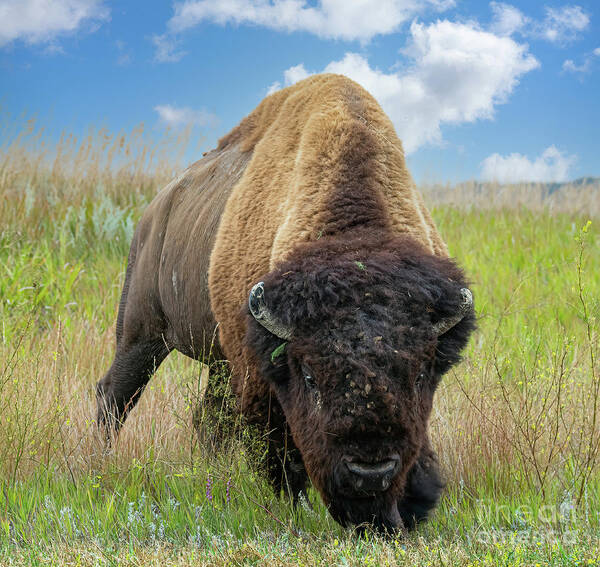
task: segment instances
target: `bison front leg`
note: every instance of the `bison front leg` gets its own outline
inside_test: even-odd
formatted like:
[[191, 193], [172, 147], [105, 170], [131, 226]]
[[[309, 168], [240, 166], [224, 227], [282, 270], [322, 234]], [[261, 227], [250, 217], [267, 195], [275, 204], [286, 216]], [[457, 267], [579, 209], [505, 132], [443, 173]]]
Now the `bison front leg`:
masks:
[[200, 376], [198, 392], [192, 417], [192, 423], [195, 428], [200, 447], [211, 455], [216, 455], [222, 452], [227, 443], [235, 439], [236, 433], [240, 433], [241, 417], [236, 410], [236, 399], [232, 391], [229, 379], [231, 372], [229, 362], [218, 360], [209, 365], [203, 364]]
[[269, 431], [266, 464], [271, 484], [277, 496], [283, 490], [286, 496], [290, 498], [294, 504], [298, 504], [301, 493], [306, 497], [306, 486], [308, 478], [300, 452], [295, 445], [286, 423]]
[[250, 391], [253, 395], [246, 391], [237, 396], [242, 400], [240, 409], [253, 434], [244, 438], [250, 453], [257, 457], [259, 467], [265, 472], [275, 494], [280, 497], [282, 490], [295, 504], [299, 502], [300, 494], [306, 493], [306, 486], [308, 478], [300, 452], [294, 442], [288, 427], [284, 413], [274, 394], [264, 385], [259, 382], [259, 389]]

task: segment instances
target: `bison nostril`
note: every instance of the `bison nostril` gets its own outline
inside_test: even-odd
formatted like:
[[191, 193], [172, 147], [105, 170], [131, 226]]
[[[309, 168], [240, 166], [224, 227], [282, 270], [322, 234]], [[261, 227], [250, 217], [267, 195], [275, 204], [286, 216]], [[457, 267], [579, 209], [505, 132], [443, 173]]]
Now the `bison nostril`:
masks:
[[370, 478], [375, 477], [384, 477], [394, 472], [398, 461], [390, 459], [386, 461], [375, 463], [347, 462], [346, 465], [352, 473], [361, 477], [366, 477]]
[[345, 466], [347, 480], [354, 489], [363, 492], [373, 492], [384, 491], [389, 488], [392, 479], [398, 471], [400, 460], [398, 456], [393, 458], [374, 463], [369, 463], [351, 460], [346, 458], [342, 459]]

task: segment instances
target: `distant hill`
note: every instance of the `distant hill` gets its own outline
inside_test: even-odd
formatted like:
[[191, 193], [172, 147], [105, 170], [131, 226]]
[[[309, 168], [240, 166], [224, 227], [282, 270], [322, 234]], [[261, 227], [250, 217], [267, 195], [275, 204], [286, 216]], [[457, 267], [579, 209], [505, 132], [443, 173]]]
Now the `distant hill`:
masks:
[[548, 191], [551, 193], [557, 190], [560, 190], [566, 187], [581, 187], [579, 188], [589, 187], [600, 186], [600, 177], [583, 177], [567, 182], [557, 182], [547, 183], [543, 184], [548, 187]]
[[548, 210], [555, 212], [574, 213], [591, 217], [600, 217], [600, 177], [582, 177], [571, 181], [542, 183], [538, 182], [524, 182], [516, 184], [502, 184], [494, 182], [471, 180], [455, 184], [440, 184], [422, 185], [419, 189], [430, 206], [449, 205], [464, 208], [529, 208], [533, 210]]

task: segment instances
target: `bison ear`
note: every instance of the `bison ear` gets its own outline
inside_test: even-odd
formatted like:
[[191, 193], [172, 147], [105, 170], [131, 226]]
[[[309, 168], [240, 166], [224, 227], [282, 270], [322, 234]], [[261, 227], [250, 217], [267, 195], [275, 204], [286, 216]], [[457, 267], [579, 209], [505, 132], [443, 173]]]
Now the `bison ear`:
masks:
[[287, 326], [277, 319], [275, 315], [271, 312], [267, 306], [265, 298], [264, 282], [260, 282], [253, 286], [250, 292], [248, 304], [250, 312], [256, 321], [259, 323], [272, 334], [286, 341], [291, 339], [293, 332], [292, 328]]
[[467, 288], [461, 288], [460, 292], [461, 298], [458, 307], [454, 313], [436, 322], [433, 326], [433, 332], [436, 336], [440, 336], [446, 333], [466, 317], [468, 314], [472, 312], [473, 306], [473, 297], [471, 291]]

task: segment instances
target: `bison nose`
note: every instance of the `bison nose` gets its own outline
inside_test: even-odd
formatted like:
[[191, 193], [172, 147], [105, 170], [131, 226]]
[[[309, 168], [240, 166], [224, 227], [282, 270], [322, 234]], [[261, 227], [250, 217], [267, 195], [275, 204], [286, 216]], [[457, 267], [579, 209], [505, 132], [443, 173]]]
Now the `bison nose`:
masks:
[[347, 472], [347, 480], [354, 490], [368, 493], [384, 491], [389, 487], [392, 480], [399, 470], [400, 460], [398, 456], [395, 455], [386, 460], [373, 463], [364, 462], [343, 458], [343, 463]]

